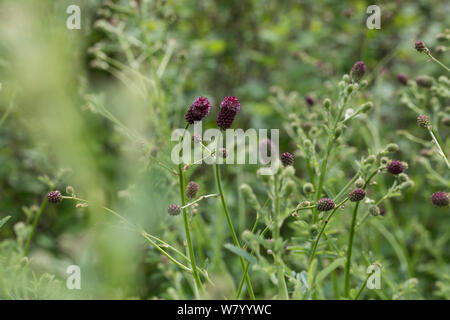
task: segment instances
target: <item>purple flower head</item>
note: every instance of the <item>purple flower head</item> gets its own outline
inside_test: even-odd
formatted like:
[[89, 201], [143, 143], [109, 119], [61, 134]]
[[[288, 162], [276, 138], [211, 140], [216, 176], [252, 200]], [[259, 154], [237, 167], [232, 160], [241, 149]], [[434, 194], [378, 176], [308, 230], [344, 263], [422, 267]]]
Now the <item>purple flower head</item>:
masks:
[[353, 66], [350, 72], [350, 75], [353, 81], [355, 82], [359, 82], [363, 77], [366, 71], [366, 66], [364, 62], [362, 61], [357, 61]]
[[185, 115], [185, 119], [189, 124], [193, 124], [195, 121], [199, 121], [209, 114], [211, 107], [209, 100], [205, 97], [200, 96], [196, 99], [188, 109]]
[[47, 194], [48, 201], [55, 204], [61, 202], [63, 199], [60, 191], [56, 190], [54, 191], [52, 191]]
[[319, 211], [329, 211], [335, 208], [335, 204], [333, 200], [329, 198], [322, 198], [318, 200], [316, 204], [316, 209]]
[[186, 195], [188, 199], [190, 199], [194, 198], [197, 194], [199, 189], [199, 185], [193, 181], [192, 181], [190, 182], [189, 182], [186, 188]]
[[236, 115], [240, 110], [240, 102], [236, 97], [232, 96], [228, 96], [222, 101], [220, 105], [220, 109], [216, 120], [216, 124], [223, 130], [230, 128], [233, 122]]
[[175, 216], [179, 214], [181, 210], [181, 207], [179, 205], [175, 204], [170, 204], [168, 207], [168, 214], [172, 216]]
[[349, 194], [349, 200], [353, 202], [357, 202], [362, 200], [364, 199], [366, 194], [365, 190], [359, 188], [352, 190]]
[[305, 96], [305, 101], [309, 106], [313, 106], [315, 104], [315, 100], [312, 96], [308, 94], [308, 95]]
[[408, 79], [406, 75], [404, 74], [398, 74], [397, 77], [397, 81], [401, 84], [405, 86], [407, 85]]
[[415, 44], [415, 49], [419, 52], [426, 52], [428, 49], [423, 41], [416, 41]]
[[388, 172], [394, 175], [397, 175], [403, 172], [404, 170], [404, 166], [402, 163], [402, 162], [395, 160], [391, 160], [387, 165], [386, 167]]
[[292, 165], [294, 161], [294, 157], [291, 153], [287, 152], [284, 152], [281, 156], [281, 161], [284, 167], [286, 167]]
[[430, 120], [428, 116], [422, 114], [417, 117], [417, 122], [420, 127], [426, 128], [431, 124]]
[[440, 207], [444, 207], [448, 206], [450, 201], [448, 193], [440, 191], [433, 193], [433, 194], [431, 198], [432, 203], [436, 206]]

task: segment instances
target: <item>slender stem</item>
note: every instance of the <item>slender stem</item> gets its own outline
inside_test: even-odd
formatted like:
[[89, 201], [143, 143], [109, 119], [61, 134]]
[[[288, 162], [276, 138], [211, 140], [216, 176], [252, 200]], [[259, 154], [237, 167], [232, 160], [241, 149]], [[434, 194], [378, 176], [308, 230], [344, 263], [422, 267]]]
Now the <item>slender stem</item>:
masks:
[[358, 300], [360, 296], [365, 288], [367, 284], [368, 279], [370, 278], [371, 274], [368, 274], [368, 275], [365, 280], [358, 292], [354, 299], [354, 300]]
[[430, 57], [430, 59], [437, 63], [442, 67], [449, 72], [450, 72], [450, 68], [449, 68], [444, 64], [434, 57], [434, 55], [433, 57], [429, 51], [425, 53]]
[[320, 239], [324, 231], [330, 220], [339, 207], [340, 207], [349, 199], [347, 198], [346, 198], [338, 204], [331, 212], [323, 223], [322, 227], [317, 237], [316, 238], [312, 248], [309, 261], [309, 264], [310, 266], [315, 256], [317, 247]]
[[352, 252], [354, 235], [355, 231], [356, 221], [357, 217], [357, 213], [360, 202], [357, 202], [354, 208], [353, 213], [351, 226], [348, 244], [346, 257], [345, 276], [344, 281], [344, 295], [348, 297], [349, 296], [350, 288], [350, 269]]
[[42, 201], [38, 211], [36, 214], [33, 224], [33, 226], [26, 243], [24, 249], [23, 253], [25, 257], [28, 253], [29, 247], [32, 239], [34, 235], [38, 222], [48, 202], [48, 198], [46, 197], [44, 197], [43, 201]]
[[[216, 181], [220, 196], [222, 204], [229, 228], [233, 239], [234, 244], [237, 248], [241, 248], [240, 244], [233, 226], [231, 218], [227, 206], [225, 199], [224, 193], [222, 188], [220, 172], [220, 168], [218, 163], [215, 164], [215, 169]], [[243, 272], [246, 276], [245, 279], [247, 285], [247, 289], [250, 297], [253, 301], [255, 298], [249, 275], [246, 271], [246, 267], [244, 259], [239, 256]]]
[[[188, 215], [185, 207], [182, 211], [185, 230], [188, 247], [189, 255], [193, 272], [193, 276], [196, 284], [197, 289], [200, 291], [202, 288], [202, 284], [198, 274], [193, 246], [189, 226]], [[182, 169], [182, 165], [180, 162], [179, 167], [179, 184], [181, 201], [183, 208], [186, 204], [184, 190], [184, 177]]]
[[360, 170], [358, 170], [354, 176], [352, 178], [341, 190], [335, 197], [335, 200], [338, 201], [339, 201], [342, 196], [343, 196], [353, 183], [357, 180], [360, 175]]
[[213, 197], [217, 197], [220, 195], [218, 194], [209, 194], [207, 195], [203, 195], [199, 197], [199, 198], [194, 201], [191, 202], [187, 204], [180, 208], [183, 209], [184, 209], [189, 207], [205, 199]]
[[[279, 188], [278, 181], [279, 183], [278, 175], [275, 175], [274, 184], [274, 219], [275, 223], [274, 226], [274, 237], [276, 241], [280, 236], [280, 205]], [[276, 265], [278, 282], [279, 298], [285, 300], [289, 299], [289, 295], [288, 293], [284, 275], [284, 270], [281, 258], [277, 252], [274, 256]]]
[[427, 128], [433, 140], [436, 145], [437, 149], [438, 147], [438, 152], [440, 155], [444, 160], [448, 168], [450, 169], [450, 164], [448, 159], [441, 146], [441, 145], [433, 132], [433, 131], [431, 127], [432, 126], [428, 126]]

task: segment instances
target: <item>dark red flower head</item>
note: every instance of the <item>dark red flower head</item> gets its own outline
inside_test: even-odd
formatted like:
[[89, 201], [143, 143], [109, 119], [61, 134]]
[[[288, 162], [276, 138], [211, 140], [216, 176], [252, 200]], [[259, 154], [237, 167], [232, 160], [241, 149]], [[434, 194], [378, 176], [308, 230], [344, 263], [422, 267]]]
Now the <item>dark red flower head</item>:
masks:
[[185, 119], [189, 124], [193, 124], [195, 121], [199, 121], [209, 114], [211, 107], [209, 100], [205, 97], [200, 96], [196, 99], [188, 109], [185, 115]]
[[236, 115], [240, 110], [240, 102], [236, 97], [232, 96], [228, 96], [222, 101], [220, 105], [220, 109], [216, 120], [216, 124], [223, 130], [230, 128], [233, 122]]
[[350, 75], [353, 81], [355, 82], [359, 82], [362, 78], [364, 75], [366, 71], [366, 66], [364, 62], [362, 61], [357, 61], [353, 66], [350, 72]]
[[195, 197], [196, 196], [199, 189], [199, 185], [193, 181], [192, 181], [190, 182], [189, 182], [186, 188], [186, 195], [188, 199], [191, 199]]
[[408, 79], [406, 75], [404, 74], [398, 74], [397, 77], [397, 81], [401, 84], [406, 86], [408, 82]]
[[54, 204], [61, 202], [63, 199], [60, 191], [56, 190], [54, 191], [52, 191], [47, 194], [48, 201], [51, 203], [56, 203]]
[[308, 94], [308, 95], [305, 96], [305, 101], [309, 106], [313, 106], [315, 104], [315, 100], [312, 96]]
[[422, 41], [416, 41], [415, 44], [415, 49], [419, 52], [426, 52], [424, 51], [428, 50], [424, 42]]
[[437, 206], [441, 207], [445, 207], [449, 205], [450, 200], [449, 198], [449, 194], [445, 192], [444, 192], [441, 191], [433, 193], [433, 194], [431, 198], [432, 203]]
[[281, 161], [283, 165], [284, 166], [286, 167], [292, 165], [294, 161], [294, 157], [291, 153], [287, 152], [284, 152], [281, 156]]
[[318, 200], [316, 204], [316, 209], [319, 211], [327, 211], [331, 210], [335, 208], [335, 204], [333, 200], [329, 198], [322, 198]]
[[359, 188], [352, 190], [349, 194], [349, 200], [353, 202], [361, 201], [361, 200], [365, 198], [366, 193], [364, 189]]
[[386, 167], [388, 172], [392, 174], [397, 175], [403, 172], [404, 170], [404, 166], [402, 163], [402, 162], [395, 160], [391, 160], [387, 165]]
[[179, 205], [175, 204], [170, 204], [168, 207], [168, 214], [172, 216], [175, 216], [179, 214], [181, 210], [181, 207]]

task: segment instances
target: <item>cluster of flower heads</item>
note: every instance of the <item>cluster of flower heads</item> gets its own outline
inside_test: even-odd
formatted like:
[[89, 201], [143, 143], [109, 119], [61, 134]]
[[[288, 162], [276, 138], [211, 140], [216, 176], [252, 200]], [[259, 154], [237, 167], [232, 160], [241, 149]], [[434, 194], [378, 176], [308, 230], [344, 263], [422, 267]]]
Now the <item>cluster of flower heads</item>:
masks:
[[[240, 102], [235, 96], [229, 96], [224, 98], [220, 105], [220, 109], [216, 121], [217, 126], [224, 130], [230, 128], [234, 120], [236, 115], [240, 110]], [[201, 97], [201, 96], [196, 99], [188, 109], [185, 115], [186, 120], [190, 125], [197, 121], [200, 121], [210, 113], [211, 107], [209, 100], [205, 97]]]

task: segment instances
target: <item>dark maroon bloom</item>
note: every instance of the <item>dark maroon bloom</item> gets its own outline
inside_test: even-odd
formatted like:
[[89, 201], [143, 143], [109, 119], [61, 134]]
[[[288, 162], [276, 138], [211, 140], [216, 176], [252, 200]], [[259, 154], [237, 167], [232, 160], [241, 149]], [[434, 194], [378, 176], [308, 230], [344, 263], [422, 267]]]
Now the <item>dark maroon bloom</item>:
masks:
[[169, 215], [174, 216], [178, 215], [180, 213], [181, 209], [181, 207], [179, 205], [175, 204], [170, 204], [168, 207], [168, 211]]
[[425, 115], [422, 114], [417, 117], [417, 121], [418, 125], [424, 128], [427, 128], [430, 124], [431, 123], [429, 117]]
[[401, 84], [406, 86], [408, 81], [408, 79], [406, 75], [404, 74], [398, 74], [397, 77], [397, 81]]
[[415, 82], [416, 80], [417, 85], [424, 88], [428, 88], [432, 87], [433, 83], [433, 78], [430, 77], [425, 75], [420, 76], [416, 77]]
[[199, 185], [193, 181], [192, 181], [190, 182], [189, 182], [186, 188], [186, 195], [188, 199], [191, 199], [195, 197], [196, 196], [199, 189]]
[[61, 202], [63, 199], [60, 191], [56, 190], [54, 191], [52, 191], [47, 194], [48, 201], [51, 203], [56, 203], [54, 204]]
[[361, 200], [365, 198], [366, 193], [364, 189], [359, 188], [352, 190], [349, 194], [349, 200], [353, 202], [361, 201]]
[[450, 201], [449, 196], [449, 194], [445, 192], [440, 191], [438, 192], [433, 193], [431, 199], [432, 203], [437, 206], [440, 207], [444, 207], [448, 206]]
[[402, 163], [402, 162], [395, 160], [391, 160], [387, 165], [386, 167], [388, 172], [392, 174], [397, 175], [403, 172], [404, 170], [404, 166]]
[[281, 156], [281, 161], [283, 165], [284, 166], [286, 167], [292, 165], [294, 161], [294, 157], [291, 153], [287, 152], [284, 152]]
[[240, 104], [239, 100], [235, 97], [234, 96], [230, 96], [225, 98], [224, 99], [221, 103], [219, 112], [216, 121], [217, 126], [218, 126], [223, 130], [230, 128], [233, 122], [236, 115], [240, 110]]
[[428, 50], [428, 49], [423, 41], [416, 41], [415, 44], [415, 49], [419, 52], [424, 52]]
[[318, 200], [316, 204], [316, 209], [319, 211], [327, 211], [331, 210], [335, 208], [335, 204], [333, 200], [329, 198], [322, 198]]
[[353, 81], [355, 82], [359, 82], [362, 78], [364, 75], [366, 71], [366, 66], [364, 62], [362, 61], [357, 61], [353, 66], [350, 72], [350, 75]]
[[309, 106], [313, 106], [315, 103], [315, 99], [310, 95], [306, 95], [305, 97], [305, 101]]
[[199, 121], [209, 114], [211, 106], [209, 101], [205, 96], [205, 98], [200, 96], [194, 101], [187, 111], [185, 115], [185, 119], [189, 124], [193, 124], [195, 121]]

